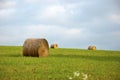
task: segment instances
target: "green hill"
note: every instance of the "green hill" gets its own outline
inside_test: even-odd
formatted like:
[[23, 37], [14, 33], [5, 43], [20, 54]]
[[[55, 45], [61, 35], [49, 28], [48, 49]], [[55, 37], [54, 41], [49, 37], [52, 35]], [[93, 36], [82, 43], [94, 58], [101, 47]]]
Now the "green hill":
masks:
[[22, 47], [20, 46], [0, 46], [0, 80], [120, 80], [120, 51], [114, 51], [96, 50], [96, 51], [77, 49], [50, 49], [50, 53], [49, 57], [44, 58], [32, 57], [23, 57], [22, 54]]

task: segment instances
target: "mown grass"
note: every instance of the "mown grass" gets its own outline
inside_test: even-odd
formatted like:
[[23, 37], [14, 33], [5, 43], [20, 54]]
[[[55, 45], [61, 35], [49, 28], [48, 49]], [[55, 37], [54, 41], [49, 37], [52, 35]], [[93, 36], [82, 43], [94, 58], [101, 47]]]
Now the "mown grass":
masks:
[[[72, 77], [73, 80], [83, 80], [81, 75], [83, 74], [81, 73], [87, 74], [88, 78], [85, 80], [120, 80], [120, 51], [111, 51], [99, 50], [93, 51], [77, 49], [50, 49], [50, 56], [45, 58], [29, 57], [23, 57], [22, 54], [22, 47], [20, 46], [0, 46], [0, 80], [69, 80], [69, 77]], [[76, 71], [80, 73], [80, 75], [78, 78], [74, 79], [74, 77], [73, 73], [76, 72]]]

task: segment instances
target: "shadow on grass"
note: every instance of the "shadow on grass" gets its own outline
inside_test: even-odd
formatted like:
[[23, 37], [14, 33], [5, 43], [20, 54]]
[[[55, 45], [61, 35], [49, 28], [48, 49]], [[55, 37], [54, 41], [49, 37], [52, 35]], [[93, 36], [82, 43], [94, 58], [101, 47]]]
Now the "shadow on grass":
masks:
[[0, 57], [22, 57], [22, 55], [20, 54], [0, 54]]
[[86, 55], [64, 55], [58, 54], [56, 55], [51, 55], [51, 57], [65, 58], [73, 58], [71, 59], [75, 58], [76, 60], [76, 58], [83, 59], [93, 60], [102, 61], [116, 61], [120, 62], [120, 57], [118, 56], [95, 56], [91, 55], [93, 56], [88, 55], [90, 56]]
[[[78, 59], [84, 59], [91, 60], [104, 61], [116, 61], [120, 62], [120, 56], [102, 56], [88, 55], [66, 55], [60, 54], [56, 54], [54, 55], [50, 55], [49, 58], [53, 57], [58, 58], [65, 58]], [[0, 54], [0, 57], [23, 57], [22, 54]]]

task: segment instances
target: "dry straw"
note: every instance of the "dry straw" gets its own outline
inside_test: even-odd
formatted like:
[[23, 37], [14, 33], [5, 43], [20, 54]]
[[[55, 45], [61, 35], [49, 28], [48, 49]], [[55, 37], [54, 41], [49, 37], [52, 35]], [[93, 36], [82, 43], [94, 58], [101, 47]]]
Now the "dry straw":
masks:
[[96, 46], [90, 46], [89, 45], [88, 50], [96, 50]]
[[58, 44], [51, 44], [51, 48], [57, 49], [58, 48]]
[[23, 45], [23, 56], [27, 56], [38, 57], [45, 57], [49, 55], [49, 47], [48, 43], [46, 39], [29, 39], [25, 40], [25, 41]]

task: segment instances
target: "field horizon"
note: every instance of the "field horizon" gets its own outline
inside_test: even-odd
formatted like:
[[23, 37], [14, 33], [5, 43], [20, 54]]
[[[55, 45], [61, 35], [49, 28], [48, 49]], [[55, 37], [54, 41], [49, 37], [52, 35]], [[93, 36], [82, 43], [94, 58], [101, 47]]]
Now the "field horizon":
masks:
[[[85, 47], [87, 48], [83, 48], [73, 47], [59, 47], [59, 49], [75, 49], [84, 50], [88, 50], [88, 46]], [[100, 49], [96, 48], [97, 51], [120, 51], [120, 50], [116, 49]], [[0, 45], [0, 47], [8, 47], [6, 46], [11, 47], [24, 47], [21, 45]], [[50, 44], [49, 47], [50, 48], [51, 48]]]

